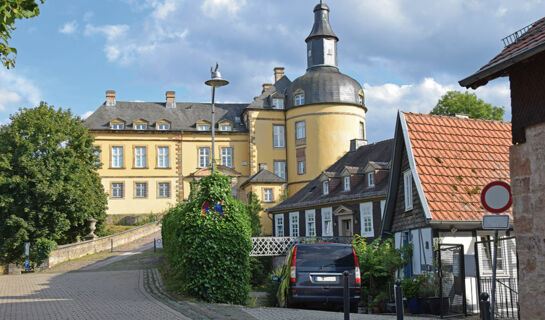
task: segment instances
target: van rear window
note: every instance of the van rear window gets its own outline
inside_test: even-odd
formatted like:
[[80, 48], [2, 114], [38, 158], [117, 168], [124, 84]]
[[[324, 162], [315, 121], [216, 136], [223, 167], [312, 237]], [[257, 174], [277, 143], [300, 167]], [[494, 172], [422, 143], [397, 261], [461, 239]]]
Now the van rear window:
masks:
[[354, 257], [352, 247], [324, 246], [302, 246], [297, 248], [296, 261], [297, 267], [354, 267]]

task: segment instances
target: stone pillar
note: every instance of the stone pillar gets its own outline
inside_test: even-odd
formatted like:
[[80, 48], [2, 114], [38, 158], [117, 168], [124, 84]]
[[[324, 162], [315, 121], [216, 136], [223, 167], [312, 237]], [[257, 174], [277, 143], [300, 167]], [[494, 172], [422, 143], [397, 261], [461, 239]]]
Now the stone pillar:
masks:
[[543, 301], [545, 294], [545, 122], [525, 128], [527, 142], [510, 147], [510, 167], [514, 222], [516, 240], [519, 263], [519, 299], [521, 319], [545, 319], [545, 305]]

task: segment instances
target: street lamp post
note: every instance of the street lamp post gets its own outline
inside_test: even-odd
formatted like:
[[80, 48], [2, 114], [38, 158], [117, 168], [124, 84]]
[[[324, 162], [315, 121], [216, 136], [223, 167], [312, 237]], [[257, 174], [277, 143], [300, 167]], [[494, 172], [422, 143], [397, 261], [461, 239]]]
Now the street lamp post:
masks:
[[226, 80], [222, 79], [220, 72], [218, 70], [218, 63], [216, 63], [215, 71], [211, 66], [211, 79], [207, 80], [205, 84], [212, 87], [212, 95], [211, 114], [212, 118], [211, 119], [211, 128], [212, 150], [211, 154], [212, 160], [212, 173], [215, 172], [215, 88], [224, 86], [230, 83]]

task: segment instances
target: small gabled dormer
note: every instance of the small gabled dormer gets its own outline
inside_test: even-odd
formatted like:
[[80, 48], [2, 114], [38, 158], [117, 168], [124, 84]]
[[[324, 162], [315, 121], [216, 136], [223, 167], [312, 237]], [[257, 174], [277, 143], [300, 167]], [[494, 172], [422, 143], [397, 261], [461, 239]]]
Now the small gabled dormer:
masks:
[[219, 131], [223, 131], [227, 132], [232, 131], [233, 127], [233, 125], [231, 121], [227, 120], [223, 120], [218, 123], [218, 125]]
[[376, 183], [376, 172], [378, 168], [376, 166], [372, 161], [369, 161], [364, 170], [365, 176], [365, 184], [367, 188], [374, 188]]
[[322, 172], [322, 173], [319, 178], [320, 183], [321, 187], [321, 194], [324, 195], [328, 195], [330, 191], [331, 186], [330, 185], [330, 177], [326, 172]]
[[341, 171], [340, 175], [342, 180], [343, 192], [348, 192], [351, 190], [352, 182], [352, 175], [350, 171], [346, 167]]
[[147, 130], [148, 128], [148, 121], [144, 119], [140, 118], [140, 119], [135, 120], [132, 122], [132, 126], [134, 130]]
[[270, 104], [272, 108], [272, 109], [276, 109], [281, 110], [285, 109], [285, 97], [283, 93], [276, 91], [278, 92], [274, 92], [269, 98], [270, 100]]
[[161, 119], [161, 120], [156, 121], [155, 125], [155, 129], [161, 131], [165, 131], [170, 130], [171, 126], [171, 122], [165, 119]]
[[112, 119], [109, 123], [109, 125], [110, 129], [115, 130], [123, 130], [125, 127], [126, 122], [123, 120], [119, 118], [115, 118], [117, 119]]
[[209, 121], [203, 120], [198, 120], [196, 124], [196, 129], [199, 131], [209, 131], [211, 130], [211, 126]]
[[302, 89], [298, 89], [294, 91], [293, 96], [294, 102], [293, 100], [293, 105], [296, 106], [300, 106], [305, 104], [305, 94], [303, 90]]

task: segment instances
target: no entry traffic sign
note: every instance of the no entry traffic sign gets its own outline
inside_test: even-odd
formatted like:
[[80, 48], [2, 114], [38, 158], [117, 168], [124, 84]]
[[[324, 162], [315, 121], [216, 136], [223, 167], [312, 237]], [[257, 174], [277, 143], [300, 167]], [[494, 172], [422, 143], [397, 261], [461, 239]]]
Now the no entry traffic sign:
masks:
[[507, 182], [503, 181], [493, 181], [486, 185], [483, 189], [481, 193], [481, 202], [484, 208], [488, 211], [492, 213], [498, 214], [503, 212], [507, 210], [511, 207], [512, 203], [512, 199], [510, 186]]

